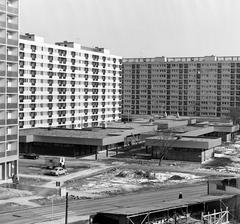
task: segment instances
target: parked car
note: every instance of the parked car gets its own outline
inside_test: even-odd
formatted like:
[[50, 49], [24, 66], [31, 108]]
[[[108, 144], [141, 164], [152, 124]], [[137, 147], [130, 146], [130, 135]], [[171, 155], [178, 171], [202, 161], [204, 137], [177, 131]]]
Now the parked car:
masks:
[[23, 158], [26, 159], [38, 159], [39, 157], [39, 155], [34, 153], [29, 153], [31, 154], [23, 154]]
[[50, 170], [48, 174], [50, 175], [57, 176], [62, 175], [66, 175], [67, 174], [67, 170], [61, 167], [55, 167], [54, 169]]

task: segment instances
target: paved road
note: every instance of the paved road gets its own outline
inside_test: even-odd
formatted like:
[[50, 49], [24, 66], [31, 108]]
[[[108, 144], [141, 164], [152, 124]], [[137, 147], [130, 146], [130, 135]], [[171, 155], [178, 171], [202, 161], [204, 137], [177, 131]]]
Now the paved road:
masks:
[[[183, 194], [184, 198], [193, 197], [197, 197], [202, 195], [206, 195], [207, 191], [207, 187], [205, 183], [204, 185], [182, 187], [175, 189], [168, 189], [137, 193], [134, 193], [126, 195], [112, 197], [103, 199], [70, 201], [69, 204], [69, 221], [76, 219], [82, 216], [93, 214], [100, 211], [105, 211], [123, 207], [129, 207], [142, 205], [146, 206], [160, 203], [164, 201], [169, 201], [177, 199], [180, 190]], [[20, 223], [29, 224], [43, 223], [47, 221], [54, 220], [59, 220], [53, 223], [64, 223], [64, 218], [65, 204], [58, 204], [60, 205], [49, 206], [37, 208], [30, 208], [30, 209], [13, 212], [2, 213], [2, 215], [0, 210], [0, 220], [1, 224], [16, 224]]]

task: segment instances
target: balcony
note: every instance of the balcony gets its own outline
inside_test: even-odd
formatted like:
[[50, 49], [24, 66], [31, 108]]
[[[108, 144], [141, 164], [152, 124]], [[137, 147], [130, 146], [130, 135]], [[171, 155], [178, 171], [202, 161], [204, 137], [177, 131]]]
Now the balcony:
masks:
[[1, 43], [5, 44], [6, 42], [6, 38], [1, 37], [0, 39], [0, 43]]
[[5, 104], [4, 103], [0, 103], [0, 109], [5, 109]]
[[6, 58], [5, 54], [0, 54], [0, 60], [5, 60]]
[[5, 22], [1, 21], [0, 22], [0, 27], [1, 27], [5, 28], [6, 26], [6, 22], [4, 21]]
[[17, 135], [7, 135], [7, 140], [17, 140]]
[[15, 71], [8, 71], [7, 73], [7, 77], [16, 77], [17, 78], [18, 77], [18, 73]]
[[11, 13], [18, 14], [18, 8], [12, 7], [13, 6], [8, 6], [7, 9], [7, 11]]
[[10, 150], [12, 151], [7, 151], [7, 156], [17, 155], [17, 150]]
[[5, 91], [5, 87], [0, 87], [0, 92], [4, 93]]
[[14, 109], [12, 108], [17, 109], [18, 108], [18, 104], [16, 103], [8, 103], [7, 106], [8, 109]]
[[18, 24], [11, 23], [7, 23], [7, 26], [8, 28], [17, 30], [18, 28]]
[[11, 45], [18, 46], [18, 41], [13, 39], [7, 39], [7, 44]]
[[7, 87], [7, 92], [10, 93], [18, 93], [18, 88], [16, 87]]
[[0, 158], [5, 157], [5, 152], [0, 152]]
[[5, 5], [1, 4], [0, 5], [0, 10], [5, 11]]
[[7, 56], [7, 60], [10, 61], [18, 61], [18, 56], [8, 55]]
[[18, 120], [16, 119], [8, 119], [7, 122], [8, 126], [10, 124], [17, 124], [18, 122]]
[[0, 142], [5, 141], [5, 138], [4, 133], [1, 137], [0, 135]]

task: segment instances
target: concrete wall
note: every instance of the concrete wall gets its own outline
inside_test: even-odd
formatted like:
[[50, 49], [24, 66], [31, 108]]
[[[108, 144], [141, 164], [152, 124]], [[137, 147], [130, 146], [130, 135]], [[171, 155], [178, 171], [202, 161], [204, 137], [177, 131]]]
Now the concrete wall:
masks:
[[158, 126], [158, 129], [166, 129], [176, 127], [189, 125], [188, 124], [189, 121], [187, 120], [169, 120], [166, 119], [162, 120], [158, 120], [153, 123]]
[[207, 150], [203, 150], [201, 154], [201, 162], [204, 162], [212, 158], [214, 153], [214, 148], [211, 148]]
[[232, 177], [234, 178], [228, 178], [220, 180], [210, 180], [208, 184], [209, 194], [217, 195], [220, 194], [240, 194], [240, 178], [236, 178]]
[[81, 145], [66, 144], [50, 143], [37, 142], [25, 143], [21, 143], [20, 141], [19, 149], [21, 153], [36, 153], [42, 155], [62, 156], [74, 156], [72, 157], [79, 156], [83, 156], [95, 154], [96, 151], [98, 147], [97, 146]]
[[[214, 149], [213, 148], [206, 150], [197, 149], [179, 148], [174, 148], [170, 149], [164, 159], [170, 160], [183, 161], [202, 162], [203, 162], [210, 159], [212, 157]], [[159, 158], [160, 158], [161, 153], [160, 148], [155, 146], [155, 147], [152, 148], [152, 157], [156, 159]]]
[[226, 132], [230, 133], [235, 132], [239, 130], [239, 125], [229, 125], [217, 126], [218, 125], [214, 126], [214, 131], [219, 132]]
[[112, 137], [108, 136], [110, 137], [106, 137], [102, 139], [102, 145], [106, 146], [105, 145], [115, 144], [119, 143], [124, 142], [124, 136], [110, 136]]
[[199, 149], [208, 149], [221, 145], [221, 138], [204, 139], [190, 138], [182, 138], [178, 140], [167, 140], [169, 139], [163, 140], [155, 138], [147, 138], [146, 141], [146, 146], [158, 146], [162, 144], [162, 141], [168, 141], [172, 148], [173, 147], [180, 148]]
[[[94, 146], [102, 145], [102, 139], [97, 139], [97, 138], [93, 140], [94, 139], [82, 138], [73, 138], [65, 137], [59, 136], [61, 137], [55, 136], [46, 136], [30, 135], [25, 138], [26, 140], [26, 142], [36, 142], [51, 143], [68, 144], [72, 144], [89, 145], [96, 145]], [[22, 137], [22, 140], [24, 140], [24, 137]], [[21, 140], [20, 142], [22, 142]]]
[[[170, 149], [164, 159], [170, 160], [183, 161], [201, 162], [202, 161], [201, 156], [201, 150], [199, 149], [195, 149], [173, 148], [171, 149]], [[153, 147], [152, 150], [152, 154], [153, 158], [157, 159], [160, 158], [161, 152], [160, 148], [158, 147]]]
[[182, 134], [182, 136], [187, 136], [185, 137], [189, 136], [191, 137], [196, 136], [200, 136], [205, 134], [210, 133], [214, 131], [214, 127], [209, 126], [207, 127], [202, 127], [201, 129], [197, 129], [192, 131], [188, 131], [188, 132]]

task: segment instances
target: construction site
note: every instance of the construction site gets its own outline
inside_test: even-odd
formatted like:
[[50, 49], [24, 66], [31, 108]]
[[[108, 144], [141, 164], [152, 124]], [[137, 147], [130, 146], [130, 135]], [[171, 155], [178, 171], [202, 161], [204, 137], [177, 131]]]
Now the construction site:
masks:
[[[17, 191], [25, 190], [26, 195], [17, 200], [19, 204], [9, 197], [6, 202], [14, 203], [14, 206], [29, 206], [28, 212], [24, 211], [15, 211], [13, 206], [8, 206], [14, 211], [14, 215], [1, 214], [1, 220], [6, 220], [6, 223], [13, 223], [21, 219], [30, 221], [30, 213], [35, 214], [38, 207], [43, 210], [42, 215], [35, 218], [34, 223], [40, 223], [39, 219], [59, 224], [63, 217], [65, 194], [61, 193], [67, 191], [69, 196], [69, 223], [82, 220], [81, 224], [124, 224], [195, 223], [211, 224], [240, 223], [239, 214], [239, 181], [240, 141], [236, 138], [239, 127], [230, 123], [216, 123], [202, 121], [198, 122], [194, 119], [180, 119], [171, 118], [154, 122], [142, 121], [127, 123], [115, 123], [104, 128], [96, 128], [81, 130], [63, 130], [55, 128], [47, 129], [40, 128], [20, 131], [20, 152], [24, 154], [40, 154], [38, 158], [32, 161], [23, 157], [20, 161], [20, 180]], [[59, 164], [59, 158], [63, 158], [68, 172], [65, 176], [46, 176], [47, 168]], [[164, 156], [164, 160], [159, 166], [161, 142], [167, 143], [168, 153]], [[40, 196], [29, 188], [25, 188], [26, 183], [34, 188], [38, 187], [50, 192]], [[171, 136], [166, 139], [159, 137], [167, 130], [171, 130]], [[56, 188], [60, 193], [56, 193]]]
[[121, 208], [105, 212], [100, 212], [90, 218], [90, 223], [94, 224], [162, 224], [222, 224], [239, 223], [239, 219], [238, 215], [239, 207], [236, 207], [236, 201], [240, 201], [238, 196], [228, 195], [214, 196], [208, 195], [203, 197], [197, 198], [192, 198], [177, 200], [169, 202], [164, 202], [159, 205], [145, 206], [140, 205], [137, 207]]
[[100, 212], [91, 217], [90, 224], [106, 224], [104, 223], [112, 224], [181, 224], [221, 224], [240, 223], [240, 195], [239, 197], [240, 189], [240, 178], [226, 178], [224, 179], [209, 180], [207, 183], [207, 194], [199, 196], [195, 196], [183, 198], [182, 195], [177, 199], [169, 201], [162, 201], [162, 203], [155, 203], [140, 205], [133, 207], [126, 207], [115, 209], [105, 212]]

